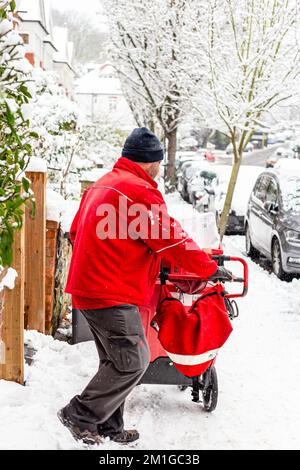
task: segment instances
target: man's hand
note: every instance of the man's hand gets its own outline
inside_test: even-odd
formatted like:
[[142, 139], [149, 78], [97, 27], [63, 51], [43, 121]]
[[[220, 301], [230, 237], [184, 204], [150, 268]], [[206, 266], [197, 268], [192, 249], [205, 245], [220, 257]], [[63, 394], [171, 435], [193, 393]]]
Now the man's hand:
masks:
[[221, 266], [222, 267], [218, 267], [216, 273], [214, 274], [208, 278], [211, 281], [233, 281], [234, 276], [233, 276], [232, 272], [226, 269], [225, 267]]

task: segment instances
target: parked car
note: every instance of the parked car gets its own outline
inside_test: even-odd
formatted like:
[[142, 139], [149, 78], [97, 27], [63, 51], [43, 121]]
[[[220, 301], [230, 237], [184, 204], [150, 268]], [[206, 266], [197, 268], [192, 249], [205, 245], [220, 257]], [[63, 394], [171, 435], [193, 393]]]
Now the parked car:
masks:
[[294, 158], [294, 152], [290, 149], [282, 147], [278, 147], [268, 158], [266, 161], [266, 168], [270, 168], [274, 167], [279, 160], [279, 159], [284, 158]]
[[[232, 169], [229, 165], [217, 165], [206, 162], [206, 166], [205, 164], [198, 168], [193, 177], [188, 183], [187, 190], [189, 200], [199, 211], [208, 210], [216, 213], [215, 204], [216, 195], [219, 195], [219, 192], [226, 193]], [[205, 185], [207, 190], [204, 189], [204, 180], [206, 179]], [[209, 200], [208, 204], [204, 200]], [[208, 205], [209, 209], [204, 207]]]
[[271, 260], [273, 270], [279, 279], [286, 279], [288, 274], [300, 274], [300, 172], [297, 173], [274, 170], [266, 170], [259, 176], [249, 199], [245, 224], [246, 242], [246, 251], [248, 256], [254, 258], [262, 254]]
[[[242, 165], [240, 168], [236, 185], [228, 218], [226, 230], [226, 234], [244, 234], [245, 226], [245, 219], [249, 197], [259, 174], [263, 171], [263, 167]], [[219, 183], [216, 189], [215, 206], [215, 211], [217, 220], [219, 219], [223, 210], [232, 168], [228, 166], [221, 170], [221, 174], [217, 169], [219, 176]]]
[[177, 189], [183, 198], [184, 199], [186, 199], [186, 189], [185, 172], [189, 166], [190, 167], [192, 165], [193, 161], [189, 160], [184, 162], [183, 162], [177, 170]]
[[204, 154], [205, 150], [204, 151], [200, 150], [196, 151], [179, 151], [176, 153], [175, 164], [176, 170], [179, 171], [183, 163], [187, 161], [192, 161], [202, 159], [204, 158]]
[[188, 185], [189, 181], [193, 178], [196, 173], [197, 169], [201, 168], [208, 164], [205, 159], [201, 160], [202, 159], [195, 161], [188, 161], [183, 163], [180, 170], [177, 174], [178, 181], [177, 188], [183, 199], [189, 202]]
[[205, 159], [210, 162], [214, 162], [216, 161], [216, 157], [215, 156], [212, 152], [208, 151], [207, 150], [204, 154]]
[[188, 192], [190, 201], [196, 209], [200, 212], [206, 212], [213, 211], [214, 205], [214, 201], [217, 184], [217, 173], [212, 169], [214, 168], [209, 166], [203, 169], [203, 168], [198, 170], [194, 178], [189, 182], [188, 187]]
[[[226, 148], [225, 152], [226, 152], [227, 155], [229, 155], [233, 154], [233, 146], [231, 142]], [[244, 152], [252, 152], [254, 149], [254, 147], [252, 143], [248, 143], [245, 149], [244, 148]]]

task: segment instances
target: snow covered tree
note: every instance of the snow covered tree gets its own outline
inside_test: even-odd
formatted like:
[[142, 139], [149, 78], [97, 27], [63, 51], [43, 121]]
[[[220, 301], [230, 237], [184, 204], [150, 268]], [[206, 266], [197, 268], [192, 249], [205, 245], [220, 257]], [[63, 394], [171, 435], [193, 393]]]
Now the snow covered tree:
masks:
[[51, 72], [46, 72], [40, 69], [34, 69], [32, 73], [32, 78], [34, 82], [35, 92], [35, 96], [29, 114], [30, 119], [33, 130], [38, 133], [39, 137], [33, 148], [35, 155], [46, 160], [49, 171], [49, 180], [56, 189], [65, 197], [71, 194], [72, 190], [67, 188], [67, 184], [70, 178], [70, 183], [78, 184], [78, 174], [76, 178], [76, 169], [74, 166], [74, 159], [80, 145], [81, 131], [81, 126], [84, 121], [84, 117], [81, 113], [77, 104], [69, 99], [61, 86], [59, 86], [58, 79], [55, 73]]
[[[299, 31], [299, 14], [296, 0], [208, 0], [207, 20], [198, 27], [198, 60], [203, 62], [203, 53], [207, 56], [206, 79], [202, 83], [202, 88], [199, 92], [198, 111], [205, 116], [209, 126], [227, 134], [233, 144], [234, 158], [232, 173], [220, 222], [220, 235], [224, 235], [235, 186], [244, 151], [255, 130], [264, 126], [267, 114], [284, 102], [294, 99], [299, 90], [299, 74], [300, 70], [299, 49], [297, 41], [297, 28]], [[207, 24], [206, 37], [206, 45], [203, 46], [203, 24]]]
[[113, 44], [113, 60], [119, 73], [127, 99], [139, 125], [145, 124], [154, 130], [157, 123], [162, 127], [164, 137], [167, 141], [168, 159], [166, 173], [166, 190], [173, 191], [176, 183], [175, 164], [178, 125], [189, 110], [195, 83], [195, 73], [193, 59], [189, 53], [190, 47], [190, 36], [193, 29], [191, 20], [193, 16], [195, 0], [154, 0], [150, 3], [146, 0], [134, 0], [130, 2], [126, 0], [109, 0], [107, 4], [107, 10], [111, 31], [111, 40]]
[[102, 30], [98, 15], [90, 8], [85, 11], [81, 11], [68, 9], [64, 10], [53, 10], [53, 19], [56, 26], [64, 27], [68, 24], [69, 38], [74, 44], [74, 61], [76, 65], [83, 64], [90, 62], [102, 62], [107, 60], [106, 56], [105, 45], [107, 38], [107, 33]]
[[25, 176], [24, 171], [28, 163], [28, 158], [31, 152], [30, 144], [34, 136], [29, 127], [29, 122], [23, 115], [24, 110], [31, 97], [27, 87], [28, 76], [31, 66], [24, 56], [23, 40], [14, 29], [13, 14], [15, 7], [15, 1], [0, 1], [0, 266], [9, 266], [12, 262], [12, 247], [15, 231], [21, 228], [25, 201], [29, 199], [31, 195], [29, 180]]
[[80, 143], [75, 161], [77, 169], [92, 169], [101, 164], [106, 168], [111, 168], [116, 161], [121, 155], [122, 149], [127, 133], [115, 127], [108, 117], [103, 116], [102, 118], [95, 121], [87, 121], [81, 132]]

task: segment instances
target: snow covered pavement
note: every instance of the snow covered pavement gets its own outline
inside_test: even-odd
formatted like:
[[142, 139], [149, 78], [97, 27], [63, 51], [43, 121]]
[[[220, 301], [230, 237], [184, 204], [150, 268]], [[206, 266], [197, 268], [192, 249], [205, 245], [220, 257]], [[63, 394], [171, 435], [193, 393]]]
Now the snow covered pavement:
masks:
[[[295, 280], [291, 283], [282, 282], [259, 266], [248, 260], [250, 271], [250, 285], [248, 297], [239, 300], [240, 316], [234, 322], [234, 331], [219, 356], [216, 364], [219, 382], [219, 402], [216, 410], [211, 414], [203, 411], [200, 404], [191, 402], [190, 389], [182, 392], [173, 386], [156, 386], [144, 385], [137, 387], [128, 399], [125, 415], [126, 425], [138, 427], [141, 439], [130, 447], [139, 449], [300, 449], [300, 402], [299, 398], [300, 380], [300, 280]], [[74, 441], [69, 432], [61, 425], [56, 416], [56, 411], [68, 402], [73, 395], [81, 392], [96, 370], [98, 363], [96, 350], [93, 343], [86, 343], [73, 346], [34, 332], [27, 332], [26, 336], [38, 350], [33, 366], [26, 366], [26, 387], [0, 380], [0, 449], [78, 449], [84, 447]], [[240, 256], [244, 248], [243, 237], [228, 237], [225, 242], [225, 253]], [[119, 449], [118, 445], [107, 442], [96, 449]], [[184, 205], [186, 217], [191, 209]]]

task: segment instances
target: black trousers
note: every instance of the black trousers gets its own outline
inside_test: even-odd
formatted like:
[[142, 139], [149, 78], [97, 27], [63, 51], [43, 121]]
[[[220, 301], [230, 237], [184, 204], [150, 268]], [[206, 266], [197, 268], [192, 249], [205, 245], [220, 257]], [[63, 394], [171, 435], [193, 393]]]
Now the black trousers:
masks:
[[97, 431], [101, 434], [111, 436], [122, 432], [124, 428], [123, 415], [125, 399], [138, 382], [146, 370], [150, 360], [150, 354], [139, 311], [137, 307], [132, 305], [122, 305], [110, 308], [91, 310], [80, 310], [87, 320], [94, 337], [100, 361], [99, 368], [96, 374], [81, 394], [74, 397], [64, 409], [67, 416], [81, 428]]

